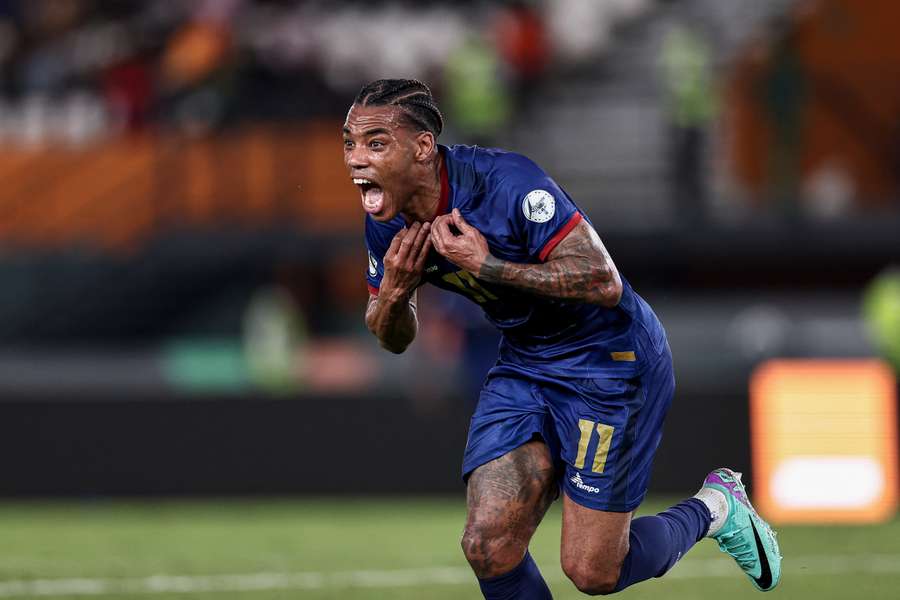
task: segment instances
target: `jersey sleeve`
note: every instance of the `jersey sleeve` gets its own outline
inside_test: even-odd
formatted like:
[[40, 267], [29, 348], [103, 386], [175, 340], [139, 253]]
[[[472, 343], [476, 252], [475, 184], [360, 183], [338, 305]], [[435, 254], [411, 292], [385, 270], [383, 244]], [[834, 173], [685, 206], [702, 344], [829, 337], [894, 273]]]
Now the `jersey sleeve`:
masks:
[[549, 254], [584, 217], [582, 213], [567, 194], [538, 166], [524, 157], [516, 157], [514, 169], [507, 178], [506, 187], [509, 191], [509, 217], [517, 236], [527, 248], [528, 255], [533, 260], [544, 262]]
[[382, 228], [373, 223], [371, 219], [366, 217], [365, 238], [368, 255], [368, 260], [366, 276], [367, 286], [370, 293], [374, 295], [378, 295], [381, 283], [384, 273], [383, 258], [389, 247], [392, 236]]

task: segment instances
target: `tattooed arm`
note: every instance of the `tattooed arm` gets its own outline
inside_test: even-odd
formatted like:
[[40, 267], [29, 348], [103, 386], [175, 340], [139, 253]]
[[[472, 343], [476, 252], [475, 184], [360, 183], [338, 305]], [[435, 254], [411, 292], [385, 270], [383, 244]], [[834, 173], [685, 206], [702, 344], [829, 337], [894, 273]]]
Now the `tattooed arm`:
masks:
[[[484, 237], [455, 210], [452, 214], [435, 221], [432, 230], [432, 238], [437, 251], [459, 266], [471, 272], [484, 281], [508, 285], [542, 296], [597, 304], [609, 308], [617, 305], [622, 295], [622, 282], [615, 265], [594, 229], [584, 220], [580, 221], [552, 251], [542, 264], [521, 264], [501, 260], [491, 255]], [[448, 230], [451, 222], [462, 234], [456, 236]]]
[[370, 295], [367, 306], [365, 318], [367, 327], [378, 339], [381, 346], [392, 353], [399, 354], [405, 351], [416, 335], [418, 327], [416, 311], [416, 292], [414, 291], [409, 295], [390, 298], [386, 295]]
[[519, 264], [501, 260], [488, 253], [477, 274], [478, 278], [485, 281], [510, 285], [547, 297], [575, 300], [612, 307], [619, 303], [622, 292], [622, 284], [617, 269], [596, 232], [585, 220], [581, 220], [569, 234], [553, 249], [543, 264]]

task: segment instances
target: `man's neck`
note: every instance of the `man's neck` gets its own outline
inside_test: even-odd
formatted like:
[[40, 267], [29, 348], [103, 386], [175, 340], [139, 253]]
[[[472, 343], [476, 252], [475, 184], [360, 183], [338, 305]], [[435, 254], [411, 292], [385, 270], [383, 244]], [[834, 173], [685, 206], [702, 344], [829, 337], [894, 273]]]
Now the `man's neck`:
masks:
[[442, 194], [441, 175], [443, 159], [439, 153], [437, 159], [428, 167], [424, 169], [420, 182], [402, 213], [409, 222], [431, 222], [436, 217]]

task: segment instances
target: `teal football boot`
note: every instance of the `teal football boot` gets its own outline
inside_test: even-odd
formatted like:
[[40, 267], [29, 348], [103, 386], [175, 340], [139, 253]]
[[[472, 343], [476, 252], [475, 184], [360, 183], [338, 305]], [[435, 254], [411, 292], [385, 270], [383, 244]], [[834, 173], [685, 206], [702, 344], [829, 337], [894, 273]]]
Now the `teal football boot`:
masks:
[[759, 590], [766, 591], [774, 589], [779, 583], [781, 572], [781, 556], [775, 533], [766, 521], [759, 516], [751, 504], [741, 481], [741, 474], [726, 468], [713, 470], [704, 480], [703, 487], [717, 490], [724, 494], [728, 503], [728, 516], [720, 529], [711, 536], [718, 543], [720, 550], [731, 556]]

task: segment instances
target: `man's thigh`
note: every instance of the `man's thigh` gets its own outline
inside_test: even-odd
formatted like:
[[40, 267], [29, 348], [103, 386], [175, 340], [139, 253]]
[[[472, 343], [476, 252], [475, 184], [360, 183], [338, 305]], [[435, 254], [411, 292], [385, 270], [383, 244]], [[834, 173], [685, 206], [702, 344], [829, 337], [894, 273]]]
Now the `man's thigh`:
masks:
[[482, 578], [495, 576], [509, 571], [521, 562], [531, 538], [549, 506], [558, 494], [554, 464], [546, 444], [539, 440], [533, 440], [507, 453], [476, 468], [468, 478], [467, 501], [467, 521], [462, 543], [465, 554], [476, 574]]

